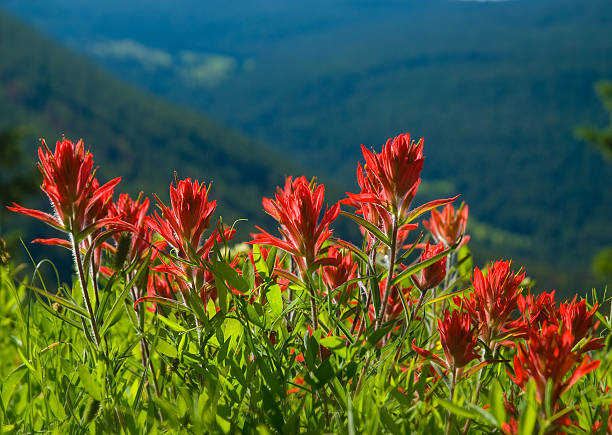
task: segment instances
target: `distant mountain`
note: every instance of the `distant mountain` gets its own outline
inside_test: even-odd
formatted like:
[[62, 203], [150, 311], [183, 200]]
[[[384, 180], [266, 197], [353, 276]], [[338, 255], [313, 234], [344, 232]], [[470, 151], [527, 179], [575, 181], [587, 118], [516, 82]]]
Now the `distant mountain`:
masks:
[[[261, 222], [263, 216], [261, 198], [274, 192], [275, 186], [283, 182], [285, 173], [297, 171], [295, 167], [261, 144], [192, 111], [180, 108], [117, 80], [87, 60], [49, 40], [0, 11], [0, 129], [23, 125], [30, 134], [28, 141], [32, 166], [36, 158], [37, 137], [45, 137], [51, 147], [61, 135], [74, 139], [82, 138], [92, 151], [102, 180], [122, 175], [123, 181], [116, 190], [126, 190], [136, 195], [141, 188], [148, 195], [155, 191], [162, 198], [168, 198], [168, 187], [176, 169], [180, 178], [191, 177], [213, 183], [211, 197], [218, 200], [219, 210], [227, 221], [239, 217]], [[252, 229], [252, 223], [239, 226], [244, 237]]]

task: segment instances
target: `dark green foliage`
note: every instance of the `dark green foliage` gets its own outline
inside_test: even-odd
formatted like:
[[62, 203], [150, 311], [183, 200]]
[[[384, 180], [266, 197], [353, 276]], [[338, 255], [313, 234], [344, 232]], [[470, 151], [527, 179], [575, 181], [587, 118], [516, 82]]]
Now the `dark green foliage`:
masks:
[[599, 147], [601, 151], [607, 159], [612, 159], [612, 81], [601, 81], [596, 84], [596, 91], [604, 107], [608, 113], [609, 119], [609, 124], [601, 129], [589, 126], [581, 126], [576, 128], [575, 132], [578, 137], [595, 146]]
[[7, 213], [4, 206], [20, 199], [36, 190], [37, 178], [35, 170], [31, 167], [30, 158], [25, 158], [22, 145], [23, 138], [26, 134], [24, 128], [8, 128], [0, 132], [0, 225], [2, 222], [2, 217]]

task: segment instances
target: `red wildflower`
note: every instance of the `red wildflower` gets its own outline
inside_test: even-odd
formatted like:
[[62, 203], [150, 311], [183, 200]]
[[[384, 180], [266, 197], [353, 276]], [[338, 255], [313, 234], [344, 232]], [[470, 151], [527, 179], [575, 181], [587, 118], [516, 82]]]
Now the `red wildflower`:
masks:
[[[105, 225], [120, 224], [116, 218], [108, 217], [100, 218], [100, 209], [111, 198], [114, 187], [120, 182], [120, 178], [115, 178], [102, 186], [96, 181], [92, 154], [84, 149], [83, 141], [79, 140], [76, 144], [65, 138], [57, 142], [55, 152], [51, 152], [44, 140], [38, 150], [39, 160], [38, 167], [43, 176], [43, 182], [41, 188], [48, 197], [54, 209], [54, 215], [22, 207], [14, 203], [9, 210], [31, 216], [40, 220], [57, 229], [73, 235], [77, 241], [81, 241], [94, 230]], [[66, 244], [56, 238], [49, 241], [36, 240], [48, 244]]]
[[[591, 332], [596, 329], [599, 323], [595, 321], [595, 314], [598, 308], [597, 302], [589, 312], [586, 303], [586, 299], [576, 303], [576, 296], [573, 301], [569, 303], [562, 303], [559, 307], [559, 315], [564, 328], [571, 332], [574, 339], [573, 345], [590, 336]], [[602, 348], [604, 345], [601, 337], [587, 339], [579, 351], [583, 353], [587, 351]]]
[[598, 308], [598, 303], [588, 310], [585, 299], [576, 303], [576, 297], [570, 302], [562, 303], [557, 307], [554, 300], [554, 292], [538, 294], [537, 299], [532, 295], [520, 296], [516, 299], [518, 307], [522, 314], [521, 318], [511, 323], [511, 327], [521, 330], [521, 336], [526, 339], [530, 328], [540, 328], [544, 323], [557, 326], [570, 331], [574, 339], [574, 346], [584, 339], [584, 342], [581, 347], [581, 352], [602, 348], [603, 344], [601, 337], [591, 337], [592, 332], [597, 328], [599, 322], [595, 321], [595, 314]]
[[455, 297], [454, 302], [459, 306], [463, 306], [471, 314], [473, 324], [480, 328], [480, 336], [486, 344], [490, 344], [492, 340], [501, 338], [502, 332], [511, 324], [510, 315], [517, 307], [517, 298], [521, 290], [519, 286], [526, 274], [520, 272], [513, 274], [510, 270], [510, 261], [497, 261], [491, 266], [487, 266], [487, 272], [486, 276], [477, 268], [475, 268], [472, 282], [474, 290], [468, 298]]
[[[121, 194], [118, 200], [110, 205], [108, 216], [119, 218], [133, 226], [134, 230], [131, 236], [129, 251], [127, 257], [129, 261], [140, 258], [147, 252], [151, 245], [151, 234], [150, 230], [146, 225], [146, 214], [149, 208], [150, 202], [148, 197], [141, 201], [142, 192], [135, 201], [127, 194]], [[121, 235], [114, 235], [115, 245], [118, 245]]]
[[[374, 201], [373, 198], [383, 198], [384, 194], [380, 185], [373, 184], [369, 178], [365, 175], [361, 164], [358, 164], [357, 175], [358, 183], [361, 189], [360, 194], [354, 194], [347, 192], [348, 198], [341, 201], [343, 203], [350, 206], [356, 207], [356, 213], [363, 215], [364, 219], [383, 231], [384, 234], [390, 234], [392, 226], [392, 217], [390, 212], [386, 209], [378, 205], [378, 201]], [[408, 224], [401, 225], [398, 231], [397, 243], [400, 244], [407, 238], [410, 231], [417, 228], [419, 224]], [[368, 234], [368, 242], [372, 243], [372, 237]], [[364, 228], [361, 228], [362, 232], [366, 232]]]
[[[446, 275], [447, 257], [443, 257], [421, 271], [419, 278], [414, 274], [414, 279], [420, 290], [424, 292], [435, 287], [443, 281]], [[423, 262], [434, 257], [444, 251], [444, 245], [431, 245], [427, 242], [420, 257], [420, 261]]]
[[[538, 400], [543, 400], [546, 389], [546, 384], [549, 379], [553, 381], [553, 395], [552, 400], [555, 404], [562, 393], [573, 385], [578, 379], [599, 366], [599, 361], [592, 362], [578, 353], [572, 352], [574, 337], [568, 329], [559, 330], [558, 326], [544, 324], [541, 330], [531, 330], [526, 349], [522, 344], [518, 348], [518, 352], [514, 359], [514, 368], [515, 376], [509, 375], [518, 385], [524, 388], [528, 379], [533, 377], [536, 382], [536, 391]], [[563, 381], [576, 365], [578, 365], [569, 378]]]
[[406, 133], [389, 140], [383, 145], [381, 154], [375, 154], [368, 150], [362, 145], [362, 152], [366, 162], [364, 169], [367, 177], [367, 181], [372, 185], [371, 192], [356, 195], [348, 194], [355, 200], [377, 204], [392, 213], [401, 216], [405, 215], [415, 195], [420, 183], [420, 173], [423, 167], [423, 141], [422, 137], [416, 144], [411, 138], [410, 134]]
[[474, 327], [472, 327], [469, 313], [461, 313], [456, 310], [451, 314], [446, 309], [443, 320], [437, 319], [442, 346], [444, 350], [447, 362], [449, 367], [461, 368], [480, 356], [473, 350], [477, 344], [477, 335]]
[[527, 328], [534, 327], [541, 327], [544, 322], [548, 324], [558, 324], [560, 320], [556, 305], [554, 300], [555, 292], [554, 290], [549, 293], [543, 292], [536, 297], [531, 294], [523, 295], [522, 294], [517, 297], [517, 306], [522, 315], [523, 320], [527, 323]]
[[555, 325], [549, 325], [545, 323], [540, 330], [532, 328], [529, 333], [526, 347], [521, 344], [518, 345], [517, 354], [514, 358], [514, 376], [508, 374], [518, 386], [525, 389], [527, 383], [530, 378], [534, 379], [536, 386], [536, 394], [538, 401], [542, 402], [545, 397], [547, 382], [552, 381], [552, 392], [551, 403], [556, 404], [562, 394], [582, 377], [599, 366], [600, 361], [592, 361], [581, 353], [572, 351], [575, 339], [570, 330], [560, 329]]
[[171, 207], [166, 206], [156, 195], [155, 198], [162, 212], [161, 217], [156, 211], [153, 218], [146, 217], [147, 225], [154, 231], [161, 235], [170, 245], [178, 251], [178, 255], [182, 258], [189, 258], [188, 254], [194, 251], [199, 255], [198, 248], [202, 234], [210, 225], [210, 220], [216, 208], [216, 201], [208, 202], [208, 190], [204, 183], [200, 184], [197, 180], [192, 181], [188, 178], [177, 182], [176, 188], [172, 183], [170, 188]]
[[[469, 212], [468, 206], [463, 203], [456, 212], [454, 208], [450, 203], [446, 205], [442, 212], [432, 209], [430, 220], [424, 220], [423, 225], [429, 230], [436, 241], [441, 244], [447, 247], [452, 245], [458, 241], [461, 236], [465, 231]], [[470, 236], [464, 236], [462, 240], [461, 244], [466, 244], [469, 240]]]
[[[344, 255], [335, 246], [331, 246], [328, 250], [328, 258], [332, 263], [322, 268], [322, 277], [329, 290], [332, 291], [341, 286], [356, 276], [357, 263], [353, 261], [350, 251]], [[356, 286], [353, 284], [347, 287], [346, 292], [348, 293]], [[337, 299], [336, 294], [333, 298]]]
[[513, 435], [518, 434], [518, 421], [514, 418], [510, 418], [510, 420], [501, 424], [501, 428], [503, 433], [507, 435]]
[[327, 259], [320, 259], [322, 244], [333, 234], [328, 225], [339, 215], [340, 205], [336, 204], [326, 210], [320, 222], [319, 217], [321, 212], [325, 190], [323, 185], [309, 184], [305, 177], [296, 178], [288, 177], [283, 189], [278, 188], [274, 199], [264, 198], [262, 202], [265, 211], [279, 222], [282, 239], [273, 236], [259, 227], [256, 228], [262, 232], [254, 235], [254, 239], [251, 243], [276, 246], [293, 255], [301, 272], [305, 273], [314, 266], [326, 263]]

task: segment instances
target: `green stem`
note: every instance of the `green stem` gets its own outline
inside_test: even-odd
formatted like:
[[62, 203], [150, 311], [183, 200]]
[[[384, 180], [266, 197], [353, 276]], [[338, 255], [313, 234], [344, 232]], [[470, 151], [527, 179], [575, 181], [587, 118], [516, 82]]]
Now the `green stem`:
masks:
[[[393, 272], [395, 268], [397, 249], [397, 240], [398, 228], [397, 217], [394, 213], [392, 216], [392, 234], [390, 250], [390, 254], [386, 285], [380, 310], [377, 316], [375, 329], [378, 329], [383, 321], [383, 317], [386, 312], [391, 288], [391, 284], [393, 277]], [[377, 289], [372, 290], [377, 292]]]
[[[451, 382], [449, 396], [449, 400], [451, 403], [453, 402], [456, 382], [456, 378], [457, 368], [453, 366], [451, 378]], [[447, 417], [447, 425], [445, 433], [447, 435], [449, 435], [451, 430], [452, 424], [452, 413], [448, 410]]]
[[79, 245], [75, 238], [75, 234], [71, 233], [71, 242], [76, 264], [82, 291], [90, 319], [91, 328], [94, 336], [96, 347], [99, 349], [101, 341], [95, 320], [95, 316], [87, 289], [87, 280], [85, 276], [82, 261]]

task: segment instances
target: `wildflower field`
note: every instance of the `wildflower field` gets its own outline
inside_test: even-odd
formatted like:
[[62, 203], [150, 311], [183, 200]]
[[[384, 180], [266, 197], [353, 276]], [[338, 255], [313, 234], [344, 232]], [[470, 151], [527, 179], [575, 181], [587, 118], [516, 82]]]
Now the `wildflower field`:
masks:
[[[58, 254], [73, 257], [73, 283], [62, 283], [49, 260], [34, 263], [28, 279], [16, 279], [16, 265], [0, 265], [0, 429], [9, 433], [392, 433], [612, 434], [612, 358], [610, 354], [611, 302], [603, 288], [568, 301], [556, 300], [554, 290], [535, 288], [526, 271], [506, 259], [495, 259], [480, 268], [473, 265], [469, 249], [468, 206], [455, 197], [413, 206], [423, 166], [423, 142], [403, 133], [375, 151], [362, 146], [364, 161], [356, 166], [360, 191], [335, 204], [325, 204], [325, 186], [303, 177], [288, 177], [272, 198], [263, 198], [263, 209], [277, 222], [278, 232], [256, 228], [250, 240], [235, 240], [235, 227], [249, 222], [225, 222], [216, 213], [215, 189], [197, 180], [177, 178], [170, 186], [170, 202], [118, 193], [120, 180], [98, 181], [92, 155], [81, 141], [59, 140], [53, 150], [43, 141], [38, 154], [43, 190], [51, 203], [49, 210], [31, 210], [14, 203], [9, 209], [44, 222], [57, 230], [57, 238], [33, 241], [57, 246]], [[332, 230], [335, 220], [346, 219], [361, 229], [362, 240], [347, 241]]]

